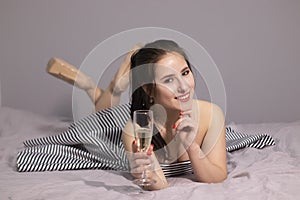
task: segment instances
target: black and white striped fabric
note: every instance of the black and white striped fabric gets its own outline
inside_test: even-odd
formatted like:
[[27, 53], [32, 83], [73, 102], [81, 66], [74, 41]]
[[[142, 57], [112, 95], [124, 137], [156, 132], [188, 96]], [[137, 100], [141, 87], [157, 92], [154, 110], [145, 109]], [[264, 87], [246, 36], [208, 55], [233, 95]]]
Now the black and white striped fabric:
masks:
[[[21, 172], [43, 171], [62, 170], [95, 169], [106, 169], [128, 171], [129, 165], [121, 138], [122, 130], [130, 116], [130, 109], [129, 104], [124, 104], [101, 111], [88, 116], [77, 122], [71, 124], [68, 130], [60, 134], [52, 136], [28, 140], [24, 142], [25, 148], [17, 154], [17, 169]], [[236, 132], [229, 127], [226, 127], [226, 150], [230, 152], [236, 150], [247, 147], [261, 148], [275, 144], [273, 138], [265, 134], [249, 135]], [[189, 173], [193, 172], [190, 161], [183, 162], [168, 164], [161, 164], [161, 167], [167, 177]]]

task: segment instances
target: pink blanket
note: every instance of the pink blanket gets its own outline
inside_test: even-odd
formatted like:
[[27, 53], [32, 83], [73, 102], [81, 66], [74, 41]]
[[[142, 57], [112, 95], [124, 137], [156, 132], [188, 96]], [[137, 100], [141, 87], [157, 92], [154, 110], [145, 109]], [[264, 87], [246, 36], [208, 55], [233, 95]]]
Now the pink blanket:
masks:
[[1, 199], [123, 199], [297, 199], [300, 194], [299, 186], [300, 184], [300, 149], [299, 145], [300, 137], [300, 121], [289, 123], [251, 124], [230, 124], [234, 129], [244, 133], [269, 133], [276, 141], [276, 145], [259, 150], [252, 148], [243, 149], [232, 153], [228, 153], [228, 168], [229, 170], [228, 179], [222, 183], [214, 184], [198, 183], [193, 181], [191, 177], [187, 176], [168, 178], [169, 186], [167, 189], [156, 191], [143, 191], [138, 187], [132, 183], [130, 175], [122, 172], [99, 170], [85, 170], [21, 173], [17, 172], [15, 166], [17, 153], [22, 146], [23, 141], [31, 138], [42, 137], [59, 133], [64, 131], [70, 123], [53, 117], [45, 117], [22, 111], [9, 108], [0, 108], [0, 187]]

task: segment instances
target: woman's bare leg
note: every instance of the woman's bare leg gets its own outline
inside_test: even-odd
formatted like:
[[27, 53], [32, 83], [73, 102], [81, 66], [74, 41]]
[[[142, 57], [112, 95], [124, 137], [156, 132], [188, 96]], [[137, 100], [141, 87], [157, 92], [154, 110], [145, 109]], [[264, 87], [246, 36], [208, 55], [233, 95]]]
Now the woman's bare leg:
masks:
[[120, 96], [127, 88], [129, 84], [129, 80], [130, 62], [131, 57], [134, 52], [142, 46], [141, 44], [137, 44], [129, 51], [121, 64], [119, 69], [116, 73], [107, 89], [105, 90], [96, 102], [95, 104], [96, 110], [97, 111], [110, 107], [114, 106], [119, 104], [120, 100]]
[[125, 91], [129, 84], [130, 59], [132, 54], [139, 48], [142, 46], [137, 44], [126, 56], [117, 72], [107, 88], [104, 90], [97, 86], [90, 77], [81, 72], [75, 67], [63, 60], [58, 58], [51, 58], [48, 63], [47, 68], [48, 73], [69, 83], [76, 86], [81, 89], [85, 90], [88, 95], [91, 99], [95, 106], [95, 111], [99, 111], [110, 107], [116, 105], [120, 102], [120, 97], [121, 93]]
[[97, 100], [102, 95], [103, 91], [103, 90], [96, 85], [91, 78], [86, 75], [78, 70], [77, 68], [63, 60], [58, 58], [51, 58], [48, 63], [46, 71], [50, 74], [71, 84], [76, 86], [81, 89], [85, 90], [92, 101], [95, 104]]

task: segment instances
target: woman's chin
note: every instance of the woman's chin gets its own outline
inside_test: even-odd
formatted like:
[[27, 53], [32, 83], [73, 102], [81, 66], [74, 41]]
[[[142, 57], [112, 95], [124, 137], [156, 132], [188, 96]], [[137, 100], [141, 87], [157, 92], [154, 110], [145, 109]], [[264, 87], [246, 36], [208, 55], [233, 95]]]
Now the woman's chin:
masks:
[[179, 103], [179, 107], [180, 111], [187, 111], [192, 109], [192, 99], [187, 100], [189, 101], [180, 101]]

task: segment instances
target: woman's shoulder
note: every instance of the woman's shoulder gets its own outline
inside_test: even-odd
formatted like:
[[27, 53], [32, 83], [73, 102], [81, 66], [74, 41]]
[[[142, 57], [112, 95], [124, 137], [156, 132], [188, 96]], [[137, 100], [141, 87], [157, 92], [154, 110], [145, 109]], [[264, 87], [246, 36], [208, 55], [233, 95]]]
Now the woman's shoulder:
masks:
[[218, 105], [208, 101], [195, 99], [194, 101], [198, 108], [200, 112], [207, 112], [205, 113], [209, 114], [213, 112], [221, 112], [221, 113], [223, 112], [221, 107]]
[[224, 119], [224, 116], [222, 108], [218, 105], [208, 101], [202, 100], [195, 100], [194, 103], [197, 107], [197, 110], [196, 108], [199, 118], [199, 124], [201, 121], [202, 125], [204, 121], [205, 122], [208, 124], [210, 124], [211, 120], [216, 119]]
[[123, 130], [124, 133], [132, 135], [133, 133], [133, 124], [131, 118], [129, 118], [124, 127]]

